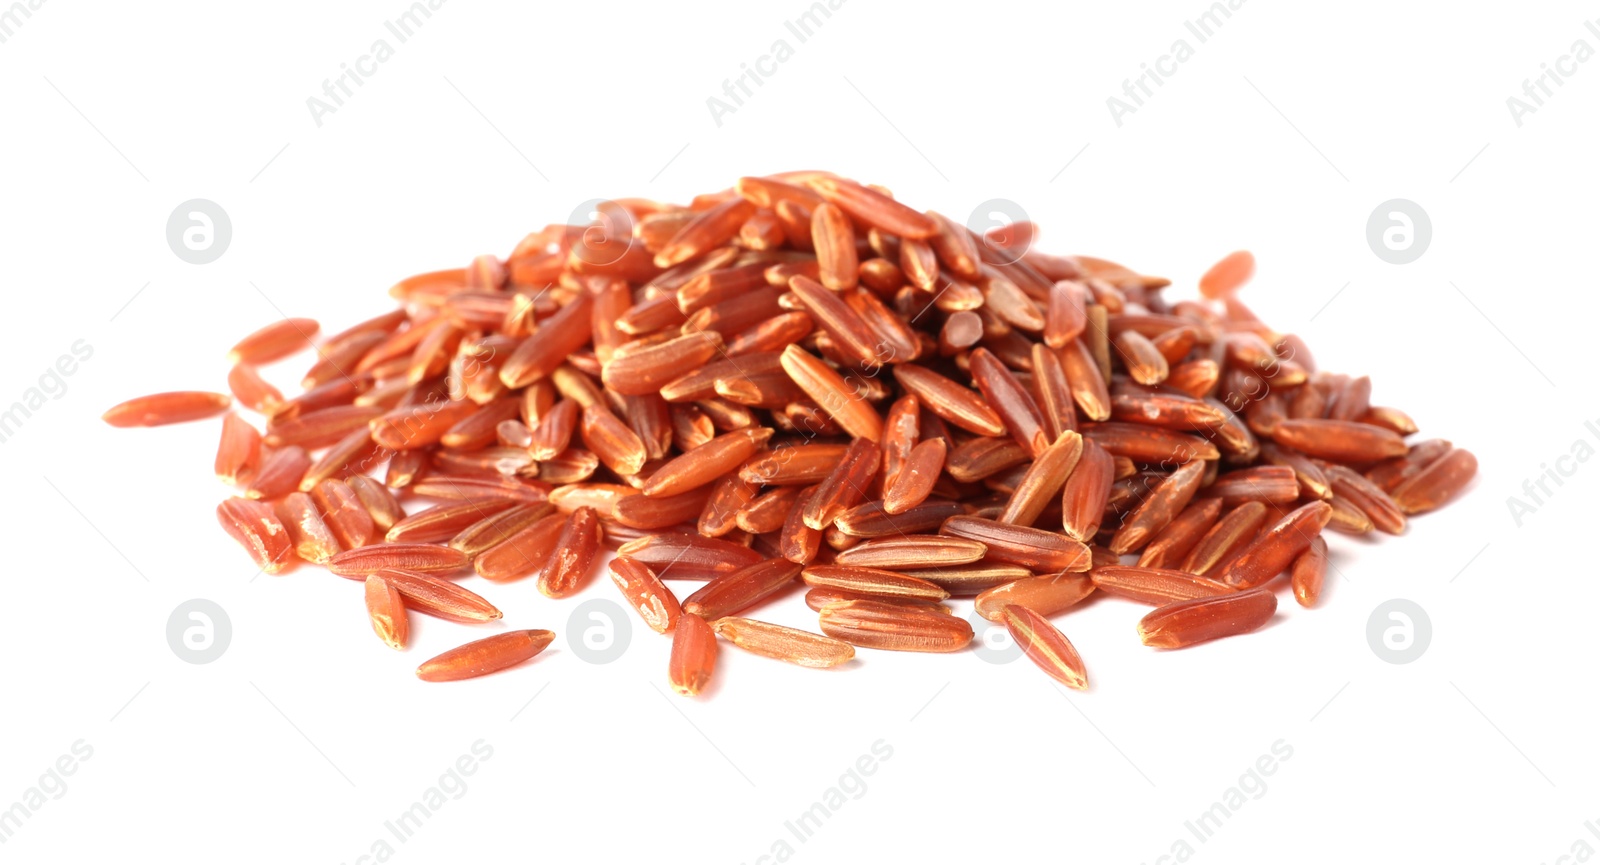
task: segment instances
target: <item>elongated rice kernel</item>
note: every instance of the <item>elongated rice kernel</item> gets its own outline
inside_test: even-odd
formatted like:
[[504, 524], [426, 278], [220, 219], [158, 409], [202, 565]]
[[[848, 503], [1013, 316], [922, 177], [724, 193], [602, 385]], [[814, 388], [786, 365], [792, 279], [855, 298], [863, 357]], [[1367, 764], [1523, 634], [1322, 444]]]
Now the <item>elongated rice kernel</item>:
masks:
[[461, 501], [477, 498], [502, 498], [521, 503], [536, 503], [546, 501], [551, 484], [519, 478], [492, 478], [430, 474], [408, 484], [409, 490], [416, 495], [452, 501]]
[[820, 611], [821, 628], [826, 635], [860, 647], [904, 651], [933, 652], [951, 652], [963, 650], [969, 645], [973, 636], [972, 628], [965, 620], [919, 605], [896, 604], [870, 600], [853, 600], [829, 604]]
[[1274, 440], [1281, 445], [1301, 451], [1312, 456], [1336, 461], [1356, 463], [1370, 462], [1406, 454], [1407, 449], [1403, 439], [1391, 430], [1351, 421], [1320, 419], [1289, 419], [1278, 424], [1273, 435]]
[[[698, 367], [715, 357], [722, 348], [722, 339], [714, 330], [690, 333], [625, 354], [619, 350], [603, 368], [603, 381], [610, 390], [625, 395], [640, 395], [654, 393], [667, 383], [681, 375], [684, 370]], [[624, 348], [635, 344], [627, 343]]]
[[462, 570], [467, 564], [466, 555], [447, 547], [426, 544], [380, 543], [339, 553], [328, 562], [328, 569], [337, 575], [355, 579], [363, 579], [369, 574], [388, 568], [393, 568], [433, 574], [447, 574]]
[[717, 635], [750, 652], [805, 667], [820, 668], [832, 667], [849, 661], [855, 656], [854, 648], [846, 642], [800, 630], [746, 618], [723, 617], [712, 624]]
[[279, 447], [291, 444], [314, 450], [336, 443], [354, 431], [366, 427], [372, 420], [385, 413], [380, 407], [348, 405], [321, 409], [282, 420], [275, 418], [269, 420], [264, 441], [268, 446]]
[[692, 696], [698, 695], [710, 681], [715, 669], [717, 652], [716, 637], [710, 625], [699, 615], [686, 612], [677, 620], [669, 660], [669, 681], [674, 690], [681, 695]]
[[401, 407], [388, 412], [370, 422], [369, 431], [373, 440], [383, 447], [393, 450], [408, 450], [426, 447], [435, 444], [457, 423], [471, 415], [478, 407], [469, 401], [447, 401], [438, 403]]
[[449, 580], [431, 574], [392, 568], [386, 568], [375, 572], [396, 589], [405, 601], [407, 608], [424, 614], [454, 622], [473, 623], [492, 621], [502, 617], [501, 611], [483, 597]]
[[857, 437], [875, 441], [882, 436], [882, 419], [868, 402], [859, 398], [845, 383], [843, 378], [820, 360], [792, 344], [784, 350], [782, 357], [783, 368], [810, 397], [848, 432]]
[[974, 601], [976, 611], [989, 621], [1002, 622], [1006, 606], [1013, 605], [1023, 607], [1041, 616], [1049, 617], [1069, 609], [1092, 594], [1096, 587], [1090, 575], [1083, 573], [1068, 573], [1052, 576], [1024, 578], [990, 588], [978, 594]]
[[384, 485], [365, 475], [353, 475], [346, 482], [370, 516], [378, 532], [386, 532], [396, 523], [405, 516], [403, 508], [392, 492]]
[[801, 571], [801, 565], [782, 558], [772, 558], [716, 578], [683, 600], [683, 612], [711, 620], [744, 611], [794, 586]]
[[1199, 288], [1202, 296], [1209, 298], [1218, 298], [1235, 291], [1251, 278], [1255, 269], [1255, 258], [1250, 252], [1241, 250], [1229, 254], [1215, 264], [1202, 275], [1199, 282]]
[[863, 500], [874, 476], [880, 471], [882, 459], [881, 449], [870, 439], [855, 439], [838, 464], [803, 505], [803, 521], [812, 529], [823, 529], [834, 521], [837, 517]]
[[345, 550], [353, 550], [373, 542], [377, 536], [377, 529], [369, 513], [351, 488], [343, 481], [330, 478], [318, 484], [311, 493], [325, 521]]
[[228, 353], [228, 360], [237, 363], [261, 364], [271, 362], [308, 347], [320, 328], [317, 321], [306, 318], [286, 318], [265, 326], [240, 340]]
[[943, 565], [962, 565], [977, 562], [985, 556], [988, 548], [981, 542], [938, 535], [897, 534], [868, 540], [834, 556], [834, 564], [893, 570], [910, 567], [935, 567]]
[[1456, 448], [1399, 484], [1392, 492], [1393, 501], [1406, 513], [1415, 514], [1435, 509], [1451, 499], [1467, 486], [1478, 470], [1476, 457], [1467, 450]]
[[1133, 380], [1143, 385], [1156, 385], [1165, 380], [1169, 373], [1169, 364], [1156, 346], [1147, 337], [1135, 330], [1127, 330], [1120, 333], [1113, 341], [1113, 345], [1126, 365]]
[[324, 520], [311, 496], [301, 492], [294, 492], [283, 498], [274, 506], [276, 514], [287, 529], [294, 544], [296, 553], [301, 559], [318, 564], [324, 564], [341, 551], [340, 543]]
[[1291, 566], [1291, 586], [1297, 602], [1304, 607], [1313, 607], [1319, 598], [1328, 564], [1328, 552], [1326, 541], [1319, 536], [1294, 561]]
[[622, 545], [617, 551], [620, 555], [629, 556], [651, 567], [661, 579], [711, 580], [763, 561], [762, 554], [748, 548], [725, 540], [675, 532], [651, 533]]
[[1066, 536], [1079, 541], [1090, 541], [1098, 531], [1112, 486], [1114, 473], [1114, 461], [1109, 453], [1091, 440], [1084, 440], [1079, 461], [1067, 478], [1062, 491], [1062, 519]]
[[583, 444], [608, 467], [619, 475], [625, 476], [639, 474], [647, 459], [647, 453], [643, 442], [631, 428], [606, 407], [598, 404], [592, 404], [584, 408], [579, 428]]
[[1209, 640], [1250, 632], [1264, 625], [1276, 611], [1276, 597], [1267, 588], [1181, 601], [1156, 608], [1139, 622], [1138, 631], [1142, 642], [1148, 646], [1167, 649], [1180, 648]]
[[940, 437], [918, 443], [912, 448], [893, 481], [887, 484], [883, 499], [885, 511], [890, 514], [901, 514], [925, 502], [933, 490], [945, 465], [947, 449], [946, 441]]
[[[1388, 459], [1374, 465], [1365, 471], [1365, 476], [1376, 485], [1392, 496], [1399, 486], [1454, 449], [1450, 441], [1442, 439], [1431, 439], [1411, 444], [1405, 455]], [[1310, 458], [1304, 458], [1308, 463]]]
[[459, 502], [437, 505], [406, 516], [391, 526], [386, 532], [385, 539], [390, 542], [429, 543], [448, 541], [473, 524], [513, 507], [516, 502], [500, 499], [476, 498]]
[[1331, 518], [1332, 508], [1326, 502], [1315, 502], [1305, 505], [1286, 515], [1276, 524], [1266, 530], [1246, 549], [1217, 573], [1222, 580], [1241, 589], [1249, 589], [1263, 584], [1282, 572], [1300, 552], [1306, 549]]
[[1088, 680], [1084, 665], [1076, 650], [1063, 634], [1039, 614], [1025, 607], [1012, 604], [1002, 608], [1002, 619], [1008, 631], [1027, 656], [1049, 676], [1076, 690], [1088, 690]]
[[979, 541], [987, 545], [989, 559], [1033, 568], [1043, 574], [1088, 570], [1090, 565], [1089, 551], [1085, 545], [1056, 533], [1029, 527], [1012, 525], [970, 516], [956, 516], [945, 520], [940, 529], [942, 534]]
[[627, 556], [616, 556], [609, 565], [613, 581], [630, 605], [656, 633], [667, 633], [673, 629], [682, 613], [680, 604], [676, 597], [660, 580], [648, 565]]
[[1403, 533], [1406, 526], [1406, 517], [1400, 505], [1387, 493], [1360, 474], [1342, 465], [1330, 465], [1325, 470], [1334, 493], [1359, 507], [1379, 530], [1396, 535]]
[[513, 502], [508, 509], [495, 512], [465, 527], [448, 541], [448, 545], [474, 560], [481, 554], [503, 542], [525, 528], [552, 514], [555, 510], [554, 506], [547, 503], [520, 504]]
[[1352, 502], [1334, 494], [1327, 501], [1330, 507], [1330, 519], [1327, 527], [1347, 534], [1358, 535], [1368, 534], [1374, 530], [1374, 526], [1369, 516]]
[[1222, 509], [1222, 500], [1207, 498], [1193, 502], [1149, 542], [1141, 553], [1137, 564], [1142, 567], [1172, 567], [1180, 564], [1189, 553], [1217, 521]]
[[1181, 570], [1203, 576], [1212, 573], [1227, 564], [1255, 539], [1268, 517], [1268, 507], [1260, 502], [1248, 501], [1235, 507], [1215, 523], [1197, 543], [1182, 563]]
[[876, 596], [891, 596], [936, 600], [944, 600], [950, 594], [947, 590], [931, 582], [891, 571], [859, 566], [829, 565], [812, 565], [803, 569], [802, 578], [807, 586], [829, 588]]
[[980, 395], [954, 381], [915, 364], [900, 364], [893, 369], [896, 379], [908, 392], [918, 397], [922, 405], [939, 417], [962, 428], [981, 435], [997, 436], [1005, 434], [1006, 428], [999, 414], [984, 401]]
[[214, 464], [215, 471], [219, 479], [231, 486], [239, 484], [252, 476], [260, 462], [262, 443], [261, 436], [254, 426], [236, 414], [224, 415], [220, 441]]
[[554, 513], [548, 513], [541, 518], [525, 525], [499, 543], [479, 553], [472, 561], [472, 566], [478, 575], [493, 582], [503, 582], [527, 576], [541, 570], [555, 549], [567, 517]]
[[293, 542], [289, 532], [269, 504], [240, 498], [230, 498], [217, 507], [217, 516], [220, 524], [251, 556], [257, 566], [265, 573], [276, 574], [292, 563]]
[[1003, 424], [1017, 442], [1037, 457], [1045, 451], [1050, 444], [1044, 430], [1043, 416], [1033, 398], [1001, 361], [986, 348], [977, 348], [970, 354], [969, 361], [974, 381], [986, 400], [1000, 417]]
[[823, 285], [832, 290], [841, 291], [855, 288], [858, 280], [858, 265], [854, 233], [850, 221], [836, 205], [823, 203], [812, 209], [811, 233], [820, 268], [820, 278]]
[[401, 649], [405, 648], [409, 633], [407, 615], [400, 592], [378, 573], [367, 576], [365, 583], [365, 597], [368, 614], [373, 628], [381, 640], [392, 648]]
[[772, 434], [771, 429], [741, 430], [724, 434], [688, 451], [658, 468], [645, 483], [643, 489], [644, 495], [661, 497], [675, 495], [704, 486], [733, 471], [756, 453]]
[[1111, 565], [1095, 567], [1090, 573], [1095, 587], [1107, 593], [1145, 603], [1160, 605], [1172, 602], [1232, 593], [1234, 588], [1225, 583], [1183, 571], [1132, 566]]
[[101, 416], [105, 422], [116, 427], [151, 427], [197, 420], [221, 414], [230, 407], [232, 400], [227, 395], [208, 392], [182, 391], [155, 394], [131, 399], [109, 409]]
[[580, 507], [570, 515], [557, 539], [551, 556], [539, 573], [537, 584], [541, 593], [553, 598], [565, 597], [580, 589], [590, 574], [595, 556], [599, 550], [600, 528], [593, 508]]
[[1084, 441], [1077, 432], [1069, 430], [1061, 433], [1052, 444], [1040, 452], [1024, 474], [999, 517], [999, 521], [1023, 525], [1032, 525], [1061, 490], [1080, 459]]
[[1205, 468], [1205, 463], [1197, 461], [1184, 464], [1170, 475], [1162, 479], [1152, 492], [1126, 518], [1109, 544], [1110, 551], [1119, 555], [1132, 553], [1140, 549], [1161, 530], [1165, 528], [1188, 504], [1201, 485]]
[[1030, 569], [1021, 566], [1001, 563], [978, 562], [974, 564], [946, 567], [914, 568], [902, 568], [900, 572], [937, 584], [951, 592], [952, 596], [974, 596], [988, 589], [1007, 583], [1036, 576]]
[[255, 367], [247, 364], [236, 364], [227, 377], [229, 389], [238, 403], [253, 410], [270, 415], [282, 410], [285, 404], [283, 395], [279, 389], [268, 382], [262, 377]]
[[433, 682], [453, 681], [476, 677], [499, 671], [519, 664], [539, 654], [554, 640], [555, 634], [547, 630], [518, 630], [499, 634], [463, 645], [443, 653], [425, 662], [417, 668], [417, 676], [424, 681]]

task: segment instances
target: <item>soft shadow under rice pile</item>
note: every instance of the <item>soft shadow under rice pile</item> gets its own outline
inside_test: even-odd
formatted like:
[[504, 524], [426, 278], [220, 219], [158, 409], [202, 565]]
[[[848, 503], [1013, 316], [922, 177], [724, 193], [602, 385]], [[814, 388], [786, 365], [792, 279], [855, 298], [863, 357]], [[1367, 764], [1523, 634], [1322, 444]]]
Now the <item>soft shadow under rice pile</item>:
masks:
[[[1403, 533], [1408, 517], [1444, 505], [1472, 480], [1475, 457], [1439, 439], [1406, 443], [1418, 428], [1403, 411], [1370, 403], [1371, 380], [1318, 371], [1305, 344], [1262, 323], [1236, 296], [1255, 268], [1249, 252], [1231, 253], [1199, 279], [1199, 299], [1167, 299], [1168, 282], [1095, 257], [1043, 254], [1028, 222], [977, 234], [937, 213], [912, 210], [885, 191], [820, 171], [748, 178], [683, 207], [633, 199], [601, 203], [590, 226], [552, 225], [525, 238], [507, 257], [479, 256], [466, 267], [408, 277], [389, 291], [403, 306], [319, 341], [316, 321], [290, 318], [245, 337], [230, 353], [232, 395], [184, 391], [137, 398], [106, 412], [108, 423], [137, 427], [224, 415], [215, 471], [240, 493], [217, 507], [218, 520], [268, 574], [307, 560], [364, 585], [369, 621], [383, 641], [404, 649], [412, 612], [473, 624], [501, 618], [493, 603], [451, 580], [470, 571], [495, 584], [529, 580], [552, 599], [578, 593], [594, 578], [600, 547], [618, 551], [609, 571], [624, 600], [654, 631], [672, 634], [668, 678], [680, 693], [697, 694], [711, 678], [720, 639], [756, 653], [816, 668], [839, 665], [861, 648], [940, 652], [968, 650], [974, 630], [944, 601], [973, 595], [978, 613], [1005, 626], [1031, 659], [1064, 685], [1087, 688], [1084, 661], [1054, 623], [1100, 591], [1153, 606], [1136, 626], [1144, 645], [1169, 649], [1255, 630], [1275, 615], [1279, 588], [1305, 608], [1316, 605], [1328, 563], [1323, 531]], [[423, 663], [416, 674], [429, 682], [472, 677], [524, 662], [552, 642], [549, 630], [511, 630], [469, 643]], [[315, 347], [301, 395], [286, 399], [256, 368]], [[757, 620], [769, 602], [803, 590], [821, 634]], [[265, 431], [229, 408], [234, 402], [265, 419]], [[679, 602], [676, 581], [706, 581]]]

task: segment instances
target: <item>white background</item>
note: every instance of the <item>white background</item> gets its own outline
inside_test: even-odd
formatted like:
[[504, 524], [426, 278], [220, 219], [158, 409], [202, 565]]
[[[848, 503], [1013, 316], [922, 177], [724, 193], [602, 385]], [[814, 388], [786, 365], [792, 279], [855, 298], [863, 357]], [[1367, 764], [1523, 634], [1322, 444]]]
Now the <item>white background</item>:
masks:
[[[1600, 411], [1592, 376], [1598, 63], [1586, 63], [1518, 128], [1505, 101], [1582, 38], [1594, 4], [1246, 3], [1203, 45], [1184, 28], [1205, 3], [943, 5], [848, 0], [802, 45], [784, 26], [804, 4], [445, 4], [403, 45], [384, 29], [404, 3], [98, 3], [49, 0], [0, 44], [0, 287], [7, 301], [0, 407], [20, 398], [76, 339], [94, 347], [66, 387], [0, 446], [5, 492], [0, 809], [19, 799], [79, 739], [94, 752], [2, 846], [7, 861], [87, 863], [149, 850], [165, 861], [355, 862], [383, 837], [399, 861], [757, 861], [783, 839], [800, 862], [984, 859], [1154, 863], [1181, 838], [1202, 862], [1563, 861], [1600, 813], [1593, 731], [1594, 502], [1600, 467], [1585, 464], [1518, 526], [1506, 501], [1582, 438]], [[631, 646], [615, 664], [586, 665], [567, 646], [570, 609], [523, 583], [485, 589], [512, 627], [550, 627], [562, 635], [550, 651], [518, 670], [468, 683], [426, 686], [411, 675], [419, 660], [484, 632], [419, 617], [404, 656], [381, 645], [365, 623], [358, 586], [311, 568], [265, 578], [215, 525], [214, 423], [122, 432], [98, 422], [104, 408], [141, 392], [223, 388], [225, 350], [241, 334], [285, 314], [317, 317], [330, 332], [388, 307], [384, 290], [399, 277], [498, 252], [595, 196], [685, 199], [753, 172], [823, 167], [891, 187], [901, 199], [962, 218], [986, 198], [1011, 199], [1043, 226], [1045, 250], [1103, 255], [1173, 279], [1176, 298], [1223, 252], [1250, 247], [1261, 263], [1245, 299], [1269, 322], [1307, 338], [1322, 367], [1375, 377], [1375, 397], [1479, 455], [1483, 471], [1467, 498], [1392, 539], [1335, 541], [1335, 575], [1317, 610], [1288, 605], [1262, 633], [1166, 655], [1138, 644], [1138, 606], [1106, 598], [1057, 620], [1088, 662], [1093, 690], [1067, 694], [1028, 664], [865, 651], [847, 670], [807, 671], [724, 649], [712, 693], [693, 701], [670, 694], [664, 676], [668, 642], [634, 623]], [[1386, 265], [1366, 245], [1365, 222], [1379, 201], [1413, 199], [1432, 216], [1433, 244], [1413, 265]], [[232, 246], [212, 265], [183, 263], [165, 244], [164, 224], [180, 201], [215, 200], [232, 216]], [[167, 615], [197, 596], [220, 603], [232, 620], [232, 645], [211, 665], [185, 664], [166, 646]], [[1367, 646], [1368, 615], [1394, 597], [1417, 601], [1432, 619], [1432, 644], [1418, 662], [1391, 666]], [[405, 844], [384, 829], [480, 739], [494, 751]], [[1206, 842], [1185, 829], [1281, 740], [1293, 753]], [[807, 842], [786, 829], [880, 741], [893, 752]], [[319, 128], [305, 102], [383, 37], [395, 55]], [[1195, 53], [1119, 128], [1105, 101], [1183, 37]], [[705, 101], [784, 38], [795, 51], [742, 107], [714, 123]], [[771, 612], [780, 622], [815, 624], [797, 597]], [[307, 363], [300, 357], [270, 371], [289, 385]], [[615, 597], [603, 576], [583, 596]]]

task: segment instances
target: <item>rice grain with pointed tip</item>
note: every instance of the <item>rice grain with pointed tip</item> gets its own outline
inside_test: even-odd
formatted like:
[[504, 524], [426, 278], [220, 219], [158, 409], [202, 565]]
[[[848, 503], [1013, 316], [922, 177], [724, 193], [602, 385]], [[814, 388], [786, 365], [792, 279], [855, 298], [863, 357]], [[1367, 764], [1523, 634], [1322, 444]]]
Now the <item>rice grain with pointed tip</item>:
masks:
[[417, 678], [430, 682], [454, 681], [478, 677], [515, 666], [539, 654], [554, 640], [555, 635], [552, 631], [531, 629], [511, 631], [468, 643], [443, 653], [425, 662], [417, 668]]
[[1156, 608], [1140, 620], [1138, 630], [1141, 641], [1147, 646], [1166, 649], [1182, 648], [1202, 642], [1254, 631], [1270, 620], [1277, 608], [1276, 596], [1266, 588], [1180, 601]]
[[669, 681], [675, 692], [685, 696], [696, 696], [705, 688], [714, 674], [717, 655], [716, 637], [710, 625], [699, 615], [686, 612], [677, 620], [669, 660]]
[[225, 394], [195, 391], [178, 391], [147, 395], [128, 400], [109, 409], [101, 416], [104, 421], [113, 427], [152, 427], [203, 419], [223, 413], [232, 405], [232, 399]]
[[372, 627], [381, 640], [392, 648], [404, 650], [409, 634], [408, 620], [403, 600], [399, 592], [378, 573], [367, 576], [365, 583], [365, 602]]
[[1088, 680], [1083, 662], [1077, 651], [1062, 633], [1039, 614], [1025, 607], [1012, 604], [1002, 608], [1002, 619], [1008, 631], [1027, 657], [1049, 676], [1075, 690], [1088, 690]]
[[712, 624], [717, 635], [741, 648], [756, 654], [810, 668], [828, 668], [847, 662], [855, 656], [854, 648], [845, 642], [809, 632], [752, 619], [736, 617], [723, 617]]

